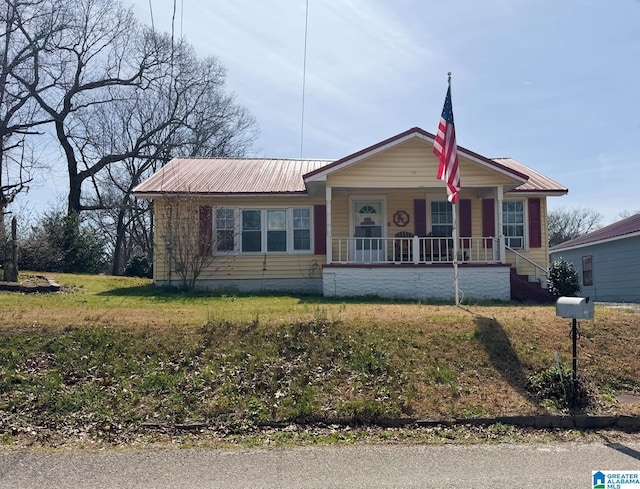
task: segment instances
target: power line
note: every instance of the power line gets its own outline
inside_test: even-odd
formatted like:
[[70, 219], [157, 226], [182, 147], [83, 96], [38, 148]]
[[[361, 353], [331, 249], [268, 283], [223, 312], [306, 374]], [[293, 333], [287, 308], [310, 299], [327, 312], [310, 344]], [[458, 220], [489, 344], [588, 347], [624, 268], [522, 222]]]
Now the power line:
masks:
[[153, 13], [152, 0], [149, 0], [149, 5], [151, 22], [152, 30], [153, 31], [155, 32], [154, 22]]
[[308, 22], [309, 0], [306, 0], [305, 24], [304, 45], [303, 71], [302, 94], [301, 124], [300, 149], [300, 159], [303, 155], [304, 127], [305, 103], [306, 77], [307, 46], [308, 28]]

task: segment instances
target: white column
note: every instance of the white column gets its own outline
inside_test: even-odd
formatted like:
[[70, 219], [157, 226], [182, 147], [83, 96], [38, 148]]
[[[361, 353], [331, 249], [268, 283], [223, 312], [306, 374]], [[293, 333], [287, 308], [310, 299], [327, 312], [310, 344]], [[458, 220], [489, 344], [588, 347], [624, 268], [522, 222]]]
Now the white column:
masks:
[[332, 187], [326, 184], [326, 260], [327, 264], [332, 264], [332, 242], [331, 219], [332, 213], [331, 209], [332, 195]]
[[505, 239], [503, 233], [503, 228], [502, 224], [503, 220], [503, 203], [504, 193], [503, 186], [499, 186], [496, 188], [497, 200], [496, 198], [497, 206], [496, 234], [499, 238], [499, 257], [500, 263], [505, 263], [506, 259], [505, 246]]

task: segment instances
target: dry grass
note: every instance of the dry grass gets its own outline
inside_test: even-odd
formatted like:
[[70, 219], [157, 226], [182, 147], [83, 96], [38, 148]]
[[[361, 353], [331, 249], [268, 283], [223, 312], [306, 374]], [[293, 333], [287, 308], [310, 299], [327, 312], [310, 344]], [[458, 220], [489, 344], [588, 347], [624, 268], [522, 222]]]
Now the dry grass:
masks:
[[[318, 297], [279, 295], [254, 297], [235, 295], [192, 295], [155, 289], [146, 280], [66, 275], [53, 276], [67, 291], [50, 295], [0, 294], [0, 384], [5, 401], [0, 403], [0, 425], [45, 424], [52, 413], [31, 410], [35, 398], [42, 411], [57, 410], [55, 423], [79, 429], [78, 423], [94, 420], [88, 429], [106, 436], [102, 425], [123, 426], [161, 419], [172, 421], [231, 419], [244, 424], [267, 419], [284, 420], [323, 416], [345, 416], [364, 420], [379, 416], [408, 416], [422, 418], [448, 418], [557, 412], [559, 406], [540, 399], [527, 386], [529, 377], [555, 365], [554, 352], [558, 352], [564, 367], [571, 367], [570, 320], [556, 317], [554, 306], [518, 305], [467, 305], [461, 307], [439, 304], [398, 303], [370, 300], [328, 301]], [[618, 393], [640, 394], [640, 357], [637, 353], [637, 340], [640, 336], [640, 314], [633, 309], [596, 307], [596, 320], [582, 322], [578, 351], [578, 373], [593, 395], [588, 412], [602, 414], [640, 414], [640, 404], [621, 404], [615, 400]], [[52, 392], [43, 392], [41, 386], [50, 384]], [[67, 396], [61, 406], [60, 391]]]

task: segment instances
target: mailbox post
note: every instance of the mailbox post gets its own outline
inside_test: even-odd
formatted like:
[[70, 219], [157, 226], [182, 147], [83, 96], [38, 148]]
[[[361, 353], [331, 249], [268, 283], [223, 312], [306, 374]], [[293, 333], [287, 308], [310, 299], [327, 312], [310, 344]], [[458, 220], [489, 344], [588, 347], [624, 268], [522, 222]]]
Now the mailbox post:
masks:
[[584, 298], [580, 297], [561, 297], [557, 300], [556, 307], [556, 315], [565, 318], [572, 318], [571, 330], [573, 361], [572, 378], [574, 390], [577, 377], [577, 339], [578, 335], [577, 320], [582, 319], [592, 320], [594, 317], [594, 304], [589, 297]]

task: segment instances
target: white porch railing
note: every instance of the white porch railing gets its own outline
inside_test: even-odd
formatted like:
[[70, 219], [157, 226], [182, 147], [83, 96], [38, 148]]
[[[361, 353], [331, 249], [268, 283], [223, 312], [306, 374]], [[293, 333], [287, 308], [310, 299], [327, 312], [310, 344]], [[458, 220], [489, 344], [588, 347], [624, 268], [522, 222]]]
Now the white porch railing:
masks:
[[[415, 237], [358, 238], [350, 237], [335, 237], [331, 239], [332, 250], [330, 263], [349, 264], [416, 264], [453, 263], [453, 239], [448, 237]], [[457, 258], [459, 263], [500, 263], [504, 252], [504, 242], [499, 238], [487, 237], [464, 237], [458, 239], [458, 253]]]

